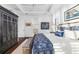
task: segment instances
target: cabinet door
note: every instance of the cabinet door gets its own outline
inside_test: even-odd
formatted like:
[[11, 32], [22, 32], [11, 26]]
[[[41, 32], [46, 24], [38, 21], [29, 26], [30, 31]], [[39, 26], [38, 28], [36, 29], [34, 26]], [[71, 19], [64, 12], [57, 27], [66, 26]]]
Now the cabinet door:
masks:
[[15, 36], [16, 37], [15, 35], [16, 31], [15, 32], [16, 28], [15, 27], [15, 23], [13, 23], [13, 28], [14, 26], [13, 32], [14, 30], [13, 34], [14, 38], [13, 38], [15, 42], [16, 40]]
[[14, 38], [16, 42], [17, 40], [17, 23], [14, 23], [14, 29], [15, 27], [14, 31], [15, 33], [14, 34]]
[[13, 44], [17, 43], [16, 42], [15, 37], [15, 26], [14, 17], [12, 20], [12, 36]]
[[14, 30], [15, 28], [14, 27], [14, 23], [12, 21], [12, 40], [13, 42], [11, 43], [15, 43], [14, 40], [14, 32], [15, 34]]
[[9, 22], [7, 22], [7, 35], [8, 41], [11, 40], [11, 34], [10, 36], [11, 32], [10, 34], [11, 29], [9, 28], [12, 26], [8, 25], [11, 23]]
[[17, 19], [15, 19], [14, 23], [15, 21], [14, 25], [15, 29], [14, 32], [15, 30], [14, 36], [15, 34], [15, 41], [17, 41]]
[[1, 36], [1, 44], [2, 42], [1, 47], [0, 53], [2, 53], [8, 48], [7, 41], [7, 15], [6, 15], [2, 13], [1, 20], [2, 24], [1, 25], [2, 30], [1, 33], [2, 31]]
[[12, 28], [11, 24], [13, 24], [9, 21], [8, 20], [7, 29], [8, 27], [7, 31], [8, 43], [7, 43], [10, 48], [13, 44], [12, 43], [12, 36], [11, 31], [12, 33]]
[[7, 42], [7, 15], [3, 14], [2, 19], [2, 31], [3, 43]]
[[7, 27], [7, 34], [8, 40], [9, 42], [12, 38], [11, 32], [12, 30], [11, 22], [11, 18], [12, 17], [8, 16]]
[[8, 35], [8, 41], [9, 43], [8, 44], [10, 48], [13, 44], [13, 40], [12, 31], [13, 28], [12, 23], [12, 18], [11, 14], [9, 14], [8, 19], [8, 26], [7, 24], [8, 31], [7, 29], [8, 33], [7, 31]]
[[1, 47], [1, 36], [2, 38], [1, 34], [2, 30], [1, 32], [1, 22], [2, 24], [1, 19], [1, 10], [0, 12], [0, 49]]
[[16, 18], [15, 29], [15, 37], [17, 41], [18, 33], [18, 29], [17, 24], [17, 20]]
[[4, 44], [7, 40], [7, 21], [3, 21], [2, 28], [3, 38], [3, 42]]

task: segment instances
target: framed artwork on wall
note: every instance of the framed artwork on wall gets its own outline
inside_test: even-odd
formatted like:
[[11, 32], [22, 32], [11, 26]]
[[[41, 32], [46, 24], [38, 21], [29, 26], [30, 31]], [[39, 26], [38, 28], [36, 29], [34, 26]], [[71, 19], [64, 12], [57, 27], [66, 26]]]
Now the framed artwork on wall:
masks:
[[27, 23], [24, 25], [28, 26], [31, 26], [31, 23]]
[[64, 12], [64, 17], [65, 21], [70, 21], [71, 20], [78, 19], [79, 17], [79, 4], [75, 6], [70, 9], [68, 9], [68, 10]]
[[41, 29], [44, 30], [48, 30], [49, 28], [49, 22], [41, 22]]

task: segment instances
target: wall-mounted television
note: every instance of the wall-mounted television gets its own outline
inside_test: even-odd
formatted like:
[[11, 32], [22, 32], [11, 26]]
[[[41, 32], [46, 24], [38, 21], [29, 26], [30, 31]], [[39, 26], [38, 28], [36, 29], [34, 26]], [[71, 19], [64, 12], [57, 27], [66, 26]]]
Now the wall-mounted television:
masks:
[[49, 22], [41, 22], [41, 29], [44, 30], [48, 30], [49, 28]]

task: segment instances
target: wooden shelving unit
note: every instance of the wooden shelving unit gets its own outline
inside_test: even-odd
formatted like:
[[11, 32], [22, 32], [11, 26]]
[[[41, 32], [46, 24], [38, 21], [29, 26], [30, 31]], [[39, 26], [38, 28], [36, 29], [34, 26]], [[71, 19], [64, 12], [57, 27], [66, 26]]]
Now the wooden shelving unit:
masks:
[[17, 25], [18, 19], [17, 21], [18, 17], [18, 16], [12, 12], [8, 10], [1, 6], [0, 7], [0, 53], [3, 53], [15, 44], [16, 44], [17, 40]]

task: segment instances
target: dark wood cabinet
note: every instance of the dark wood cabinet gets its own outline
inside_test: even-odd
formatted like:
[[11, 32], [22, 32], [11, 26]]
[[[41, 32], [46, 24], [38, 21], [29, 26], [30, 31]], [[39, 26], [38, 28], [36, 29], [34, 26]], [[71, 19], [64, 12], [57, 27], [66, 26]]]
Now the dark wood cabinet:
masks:
[[0, 14], [0, 48], [1, 46], [1, 39], [2, 37], [1, 32], [2, 34], [1, 27], [1, 11]]
[[0, 6], [0, 53], [4, 53], [11, 47], [15, 44], [17, 43], [17, 23], [18, 19], [17, 21], [18, 17], [18, 16], [12, 12], [4, 8], [5, 7]]

